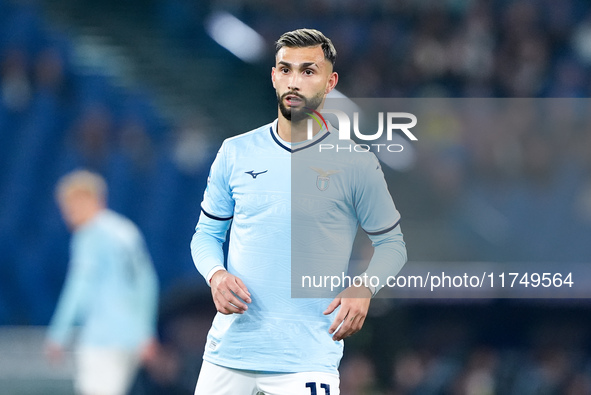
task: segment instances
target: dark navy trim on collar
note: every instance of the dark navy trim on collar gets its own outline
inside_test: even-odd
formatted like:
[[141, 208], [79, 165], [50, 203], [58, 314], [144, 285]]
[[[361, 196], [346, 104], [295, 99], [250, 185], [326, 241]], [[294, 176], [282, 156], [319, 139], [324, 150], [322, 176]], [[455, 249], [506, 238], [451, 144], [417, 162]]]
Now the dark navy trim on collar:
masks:
[[321, 137], [316, 140], [312, 141], [308, 144], [303, 146], [292, 149], [284, 144], [278, 139], [273, 130], [273, 129], [272, 125], [270, 128], [270, 132], [273, 139], [280, 147], [286, 150], [291, 153], [297, 152], [302, 150], [313, 146], [322, 141], [331, 134], [328, 130], [322, 137]]
[[305, 146], [299, 147], [293, 150], [292, 149], [292, 153], [297, 152], [302, 150], [313, 146], [322, 141], [327, 137], [328, 137], [330, 133], [328, 130], [324, 135], [316, 140]]
[[276, 137], [272, 127], [270, 127], [270, 132], [273, 139], [280, 147], [286, 150], [291, 153], [292, 152], [291, 148], [290, 148], [285, 145]]

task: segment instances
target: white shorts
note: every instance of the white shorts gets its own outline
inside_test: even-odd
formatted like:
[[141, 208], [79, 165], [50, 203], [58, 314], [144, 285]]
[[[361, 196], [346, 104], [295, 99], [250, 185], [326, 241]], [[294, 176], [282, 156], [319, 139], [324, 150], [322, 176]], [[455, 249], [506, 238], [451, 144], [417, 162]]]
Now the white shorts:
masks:
[[131, 386], [137, 372], [140, 360], [138, 352], [115, 349], [109, 349], [89, 347], [81, 347], [77, 350], [76, 363], [76, 375], [75, 384], [77, 393], [83, 394], [118, 395], [125, 395]]
[[339, 395], [339, 375], [321, 372], [283, 373], [261, 373], [254, 371], [232, 369], [213, 364], [204, 360], [201, 369], [194, 395]]

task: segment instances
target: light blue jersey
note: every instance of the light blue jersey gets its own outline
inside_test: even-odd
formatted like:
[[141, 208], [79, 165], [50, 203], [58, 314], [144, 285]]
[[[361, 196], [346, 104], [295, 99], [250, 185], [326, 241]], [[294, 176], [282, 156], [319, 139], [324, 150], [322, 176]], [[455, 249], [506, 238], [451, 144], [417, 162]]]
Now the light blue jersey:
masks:
[[[389, 194], [377, 161], [372, 153], [361, 153], [337, 163], [334, 157], [319, 155], [319, 145], [337, 138], [337, 134], [322, 130], [311, 140], [295, 144], [285, 143], [276, 133], [276, 121], [259, 129], [225, 140], [212, 166], [202, 206], [202, 211], [191, 246], [194, 260], [199, 271], [206, 278], [224, 262], [221, 246], [231, 225], [227, 270], [241, 279], [251, 294], [252, 303], [244, 314], [216, 315], [205, 348], [204, 359], [212, 363], [236, 369], [276, 372], [301, 372], [310, 371], [336, 373], [342, 356], [343, 342], [334, 342], [328, 330], [337, 312], [327, 316], [322, 315], [331, 299], [309, 298], [292, 298], [292, 265], [302, 257], [316, 267], [327, 264], [333, 269], [347, 267], [358, 222], [366, 231], [378, 234], [396, 233], [400, 217]], [[407, 258], [404, 254], [398, 258], [391, 258], [398, 270]], [[377, 175], [367, 176], [370, 169]], [[377, 179], [377, 186], [370, 185]]]
[[69, 340], [73, 325], [80, 324], [79, 345], [83, 346], [116, 348], [128, 350], [136, 350], [155, 334], [158, 293], [157, 279], [143, 237], [137, 227], [128, 219], [110, 210], [103, 210], [89, 222], [74, 232], [71, 243], [71, 256], [70, 267], [59, 303], [51, 322], [48, 336], [51, 341], [62, 345]]
[[[352, 140], [339, 140], [338, 131], [331, 128], [331, 132], [320, 131], [317, 145], [301, 150], [295, 149], [291, 160], [292, 202], [292, 236], [291, 262], [292, 272], [292, 297], [335, 297], [343, 287], [332, 289], [330, 281], [321, 287], [303, 286], [302, 277], [315, 278], [314, 283], [319, 283], [328, 276], [335, 276], [340, 279], [348, 273], [348, 267], [354, 241], [359, 226], [368, 234], [374, 243], [380, 243], [386, 234], [389, 239], [399, 232], [400, 215], [394, 204], [383, 175], [380, 164], [373, 153], [359, 149]], [[374, 260], [366, 272], [370, 276], [378, 276], [384, 285], [386, 277], [397, 273], [404, 262], [391, 257], [385, 260]]]

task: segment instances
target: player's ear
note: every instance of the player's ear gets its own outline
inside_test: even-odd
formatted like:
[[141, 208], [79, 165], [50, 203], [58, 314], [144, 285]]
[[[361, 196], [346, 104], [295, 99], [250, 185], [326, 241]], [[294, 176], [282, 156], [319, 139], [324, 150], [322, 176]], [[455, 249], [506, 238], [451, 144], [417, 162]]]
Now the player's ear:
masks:
[[338, 82], [338, 73], [334, 72], [332, 72], [328, 80], [326, 89], [325, 90], [325, 95], [327, 94], [335, 88]]
[[271, 77], [272, 81], [273, 87], [276, 88], [275, 85], [275, 78], [276, 68], [274, 67], [272, 67]]

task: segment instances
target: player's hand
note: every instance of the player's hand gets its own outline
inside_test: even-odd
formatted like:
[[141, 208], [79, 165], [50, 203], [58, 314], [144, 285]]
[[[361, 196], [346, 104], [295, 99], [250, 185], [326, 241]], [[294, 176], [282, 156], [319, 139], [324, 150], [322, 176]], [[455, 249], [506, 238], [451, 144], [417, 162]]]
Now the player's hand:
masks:
[[160, 351], [160, 344], [156, 338], [151, 338], [143, 344], [140, 351], [140, 359], [143, 364], [147, 365], [153, 363], [157, 358], [158, 354]]
[[220, 270], [213, 275], [210, 282], [212, 295], [214, 303], [218, 312], [226, 315], [235, 313], [242, 314], [248, 309], [247, 303], [251, 303], [251, 296], [247, 288], [241, 280], [237, 277], [224, 270]]
[[371, 299], [371, 292], [366, 286], [356, 287], [351, 286], [343, 291], [332, 301], [324, 312], [325, 315], [330, 314], [336, 310], [339, 305], [341, 307], [329, 329], [329, 334], [333, 334], [333, 340], [338, 341], [350, 336], [359, 331], [363, 326], [369, 307]]
[[45, 344], [44, 350], [44, 354], [51, 364], [56, 365], [62, 363], [64, 359], [64, 351], [61, 345], [50, 341]]

